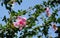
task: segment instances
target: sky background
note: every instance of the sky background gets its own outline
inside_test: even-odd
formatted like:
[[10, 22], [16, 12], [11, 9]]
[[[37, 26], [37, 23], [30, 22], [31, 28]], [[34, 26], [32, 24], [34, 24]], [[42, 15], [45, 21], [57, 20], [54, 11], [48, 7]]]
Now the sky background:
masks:
[[[17, 11], [23, 9], [21, 10], [25, 10], [26, 8], [26, 10], [30, 7], [32, 7], [36, 5], [37, 4], [42, 4], [44, 2], [41, 2], [46, 0], [37, 0], [39, 1], [35, 0], [22, 0], [24, 1], [20, 4], [22, 5], [17, 5], [19, 4], [15, 3], [12, 9], [16, 11], [17, 13]], [[6, 15], [7, 19], [9, 17], [8, 10], [6, 10], [5, 6], [2, 7], [0, 3], [0, 24], [6, 25], [5, 24], [3, 21], [1, 21], [4, 15]], [[54, 33], [54, 31], [52, 27], [50, 27], [49, 31], [49, 35], [53, 36], [54, 37], [58, 34]], [[40, 23], [43, 21], [39, 20], [39, 24]], [[27, 15], [23, 17], [29, 18], [27, 16]], [[33, 38], [37, 38], [35, 35]], [[52, 10], [49, 11], [52, 12]], [[42, 15], [44, 15], [43, 13]], [[60, 17], [60, 14], [59, 15]], [[39, 19], [39, 18], [38, 17], [38, 19]], [[18, 35], [19, 37], [19, 34]], [[44, 38], [44, 37], [43, 36], [43, 38]]]

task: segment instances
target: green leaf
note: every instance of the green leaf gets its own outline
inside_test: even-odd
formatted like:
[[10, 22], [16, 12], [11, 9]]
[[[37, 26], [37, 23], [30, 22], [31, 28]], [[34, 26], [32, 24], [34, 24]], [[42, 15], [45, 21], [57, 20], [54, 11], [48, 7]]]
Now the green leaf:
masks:
[[59, 19], [58, 17], [57, 22], [60, 23], [60, 18]]
[[2, 20], [3, 21], [7, 22], [7, 19], [5, 15]]

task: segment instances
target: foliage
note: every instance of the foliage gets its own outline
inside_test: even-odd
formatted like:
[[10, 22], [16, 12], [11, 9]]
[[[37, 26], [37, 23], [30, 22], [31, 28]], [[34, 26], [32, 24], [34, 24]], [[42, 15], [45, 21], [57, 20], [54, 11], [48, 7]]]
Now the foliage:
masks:
[[[37, 35], [38, 38], [41, 38], [44, 34], [46, 38], [48, 34], [48, 30], [50, 27], [51, 25], [52, 27], [51, 23], [53, 22], [57, 24], [58, 23], [60, 23], [60, 18], [57, 19], [56, 16], [58, 16], [58, 12], [59, 10], [58, 9], [54, 9], [54, 7], [58, 6], [60, 3], [60, 1], [58, 0], [49, 0], [46, 2], [47, 1], [43, 1], [43, 4], [38, 4], [31, 8], [33, 9], [30, 9], [30, 12], [27, 10], [18, 10], [18, 12], [15, 12], [15, 11], [11, 9], [13, 3], [9, 3], [12, 1], [10, 0], [2, 0], [4, 1], [0, 0], [3, 2], [1, 4], [3, 7], [3, 3], [5, 5], [6, 9], [8, 9], [10, 12], [9, 11], [10, 17], [8, 18], [7, 19], [5, 15], [2, 20], [3, 21], [7, 22], [6, 23], [6, 25], [2, 26], [0, 23], [0, 37], [4, 38], [4, 37], [8, 38], [9, 37], [10, 38], [17, 37], [16, 33], [18, 33], [18, 31], [22, 33], [20, 33], [20, 38], [24, 38], [28, 37], [32, 38], [32, 36]], [[19, 16], [26, 15], [26, 14], [31, 12], [32, 11], [33, 11], [35, 12], [33, 14], [29, 15], [28, 14], [29, 18], [28, 17], [27, 21], [26, 28], [25, 26], [22, 30], [18, 30], [20, 29], [14, 27], [13, 22], [16, 21], [16, 17]], [[51, 10], [51, 7], [53, 11], [50, 17], [45, 17], [47, 18], [43, 17], [41, 17], [39, 18], [43, 21], [42, 25], [38, 25], [40, 26], [36, 25], [36, 20], [38, 23], [39, 19], [36, 19], [43, 13], [45, 13], [45, 9], [46, 7], [50, 7]], [[16, 2], [20, 5], [22, 2], [22, 0], [15, 0], [15, 2]], [[39, 32], [43, 33], [41, 34], [43, 35], [38, 35]], [[42, 30], [40, 29], [43, 28]], [[34, 11], [34, 10], [35, 10], [36, 11]]]

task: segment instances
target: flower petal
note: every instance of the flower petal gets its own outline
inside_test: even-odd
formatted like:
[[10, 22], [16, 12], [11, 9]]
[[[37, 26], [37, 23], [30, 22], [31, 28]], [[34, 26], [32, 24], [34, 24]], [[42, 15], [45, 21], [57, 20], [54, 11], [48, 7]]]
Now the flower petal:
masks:
[[22, 30], [23, 27], [20, 27], [19, 30]]
[[20, 28], [19, 27], [17, 23], [18, 22], [15, 22], [13, 23], [16, 28]]

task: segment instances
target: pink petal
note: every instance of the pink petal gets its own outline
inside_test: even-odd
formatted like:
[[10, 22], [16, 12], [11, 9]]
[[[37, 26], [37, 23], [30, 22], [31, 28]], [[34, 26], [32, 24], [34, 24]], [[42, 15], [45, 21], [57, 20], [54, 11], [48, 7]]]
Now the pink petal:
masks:
[[24, 23], [24, 21], [20, 21], [19, 24], [23, 25]]
[[46, 10], [46, 12], [49, 12], [49, 7], [47, 7]]
[[21, 20], [24, 22], [26, 22], [26, 20], [24, 19]]
[[20, 27], [19, 30], [22, 30], [23, 27]]
[[25, 27], [26, 23], [25, 21], [23, 25], [24, 25]]
[[27, 19], [23, 17], [24, 20], [28, 20]]
[[16, 28], [18, 28], [19, 27], [17, 23], [18, 22], [15, 22], [13, 23]]

